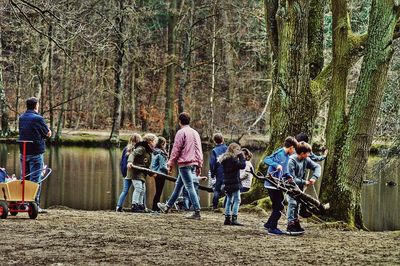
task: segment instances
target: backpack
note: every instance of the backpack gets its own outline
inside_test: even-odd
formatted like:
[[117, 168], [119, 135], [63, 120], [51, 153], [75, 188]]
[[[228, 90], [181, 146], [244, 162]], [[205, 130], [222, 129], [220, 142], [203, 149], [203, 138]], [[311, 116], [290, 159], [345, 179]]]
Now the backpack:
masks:
[[126, 177], [127, 175], [127, 169], [128, 157], [126, 153], [127, 153], [127, 148], [125, 147], [122, 153], [122, 154], [120, 162], [120, 170], [123, 177]]

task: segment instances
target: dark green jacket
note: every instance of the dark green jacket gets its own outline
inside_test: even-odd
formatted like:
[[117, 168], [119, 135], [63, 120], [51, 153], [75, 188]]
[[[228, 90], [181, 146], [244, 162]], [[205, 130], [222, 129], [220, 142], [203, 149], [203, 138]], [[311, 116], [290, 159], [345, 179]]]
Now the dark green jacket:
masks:
[[[150, 148], [147, 142], [140, 142], [135, 145], [135, 148], [128, 157], [128, 164], [133, 163], [134, 165], [146, 168], [149, 168], [151, 163], [152, 155], [153, 150]], [[147, 173], [142, 171], [131, 168], [128, 168], [127, 179], [142, 180], [144, 183], [146, 178], [147, 174]]]

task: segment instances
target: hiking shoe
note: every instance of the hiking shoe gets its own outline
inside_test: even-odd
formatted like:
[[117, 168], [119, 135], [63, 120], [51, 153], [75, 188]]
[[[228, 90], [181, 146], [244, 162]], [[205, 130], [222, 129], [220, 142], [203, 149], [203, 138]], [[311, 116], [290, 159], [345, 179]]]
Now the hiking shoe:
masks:
[[185, 217], [186, 219], [201, 220], [200, 212], [198, 211], [193, 212], [192, 214]]
[[285, 235], [285, 233], [279, 229], [277, 228], [273, 229], [269, 228], [271, 229], [268, 229], [268, 235]]
[[168, 213], [171, 207], [170, 207], [165, 203], [158, 202], [157, 205], [161, 212], [166, 214], [167, 213]]
[[290, 233], [303, 233], [305, 229], [301, 228], [299, 221], [295, 221], [297, 220], [293, 221], [292, 221], [288, 223], [287, 227], [287, 231]]
[[118, 207], [117, 205], [116, 210], [116, 212], [123, 212], [122, 207]]

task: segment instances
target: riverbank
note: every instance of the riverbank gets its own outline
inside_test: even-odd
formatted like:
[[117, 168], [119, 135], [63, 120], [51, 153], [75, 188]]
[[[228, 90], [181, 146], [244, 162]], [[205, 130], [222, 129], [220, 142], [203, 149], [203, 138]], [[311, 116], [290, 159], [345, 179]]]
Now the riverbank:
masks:
[[297, 264], [328, 265], [356, 264], [361, 265], [394, 265], [400, 262], [400, 231], [383, 232], [350, 231], [345, 227], [306, 222], [302, 223], [307, 232], [301, 237], [277, 236], [270, 236], [263, 230], [261, 221], [266, 219], [266, 214], [256, 214], [240, 213], [239, 218], [245, 225], [244, 227], [222, 226], [224, 215], [210, 212], [203, 212], [201, 221], [185, 220], [180, 212], [166, 215], [121, 213], [106, 211], [81, 211], [63, 208], [49, 209], [48, 214], [40, 214], [36, 221], [27, 219], [24, 214], [4, 220], [0, 220], [1, 225], [0, 238], [2, 242], [0, 257], [3, 264], [14, 265], [31, 264], [35, 265], [52, 264], [119, 264], [142, 265], [289, 265]]
[[[93, 147], [109, 147], [112, 145], [109, 141], [110, 132], [103, 130], [85, 130], [63, 129], [62, 138], [58, 143], [54, 143], [54, 145], [72, 146]], [[239, 139], [239, 144], [252, 150], [265, 150], [268, 145], [269, 139], [266, 135], [244, 135]], [[377, 140], [372, 143], [370, 154], [378, 155], [382, 151], [391, 148], [392, 143], [385, 141], [379, 141]], [[120, 130], [120, 141], [119, 146], [124, 147], [127, 143], [130, 136], [134, 131], [130, 130]], [[14, 133], [9, 137], [0, 137], [0, 143], [16, 143], [18, 137], [16, 133]], [[237, 142], [238, 138], [237, 136], [232, 136], [226, 135], [225, 139], [227, 143], [234, 141]], [[211, 140], [203, 139], [203, 145], [210, 148], [214, 144], [209, 141]], [[318, 143], [315, 148], [318, 151], [322, 147]], [[143, 132], [139, 132], [137, 133], [143, 134]]]

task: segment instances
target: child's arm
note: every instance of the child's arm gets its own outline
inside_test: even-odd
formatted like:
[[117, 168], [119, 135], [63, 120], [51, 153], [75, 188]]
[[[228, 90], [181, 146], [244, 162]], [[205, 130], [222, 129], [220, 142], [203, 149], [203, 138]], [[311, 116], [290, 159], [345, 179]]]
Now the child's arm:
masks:
[[211, 175], [211, 178], [215, 178], [216, 176], [216, 170], [217, 170], [215, 166], [216, 166], [217, 160], [215, 153], [215, 152], [213, 149], [210, 156], [209, 165], [209, 167]]
[[277, 151], [275, 152], [269, 156], [266, 157], [263, 162], [267, 165], [271, 166], [278, 170], [282, 170], [282, 166], [281, 165], [277, 163], [278, 159], [279, 152]]
[[159, 156], [160, 156], [158, 153], [157, 155], [153, 156], [151, 162], [150, 168], [151, 170], [155, 170], [155, 172], [158, 168], [160, 161]]
[[309, 157], [312, 161], [317, 162], [322, 161], [326, 159], [326, 155], [323, 155], [319, 156], [315, 154], [312, 152], [311, 152]]
[[131, 154], [130, 154], [128, 158], [128, 162], [127, 166], [128, 168], [132, 168], [135, 157], [139, 156], [143, 154], [143, 148], [141, 147], [134, 149]]
[[296, 175], [296, 166], [297, 162], [293, 159], [289, 159], [288, 168], [289, 174], [293, 179], [294, 182], [299, 186], [306, 185], [306, 180], [301, 179], [303, 178], [298, 178]]
[[321, 166], [309, 158], [306, 158], [306, 168], [312, 170], [313, 172], [313, 174], [309, 181], [307, 185], [310, 184], [314, 184], [317, 179], [321, 176]]

